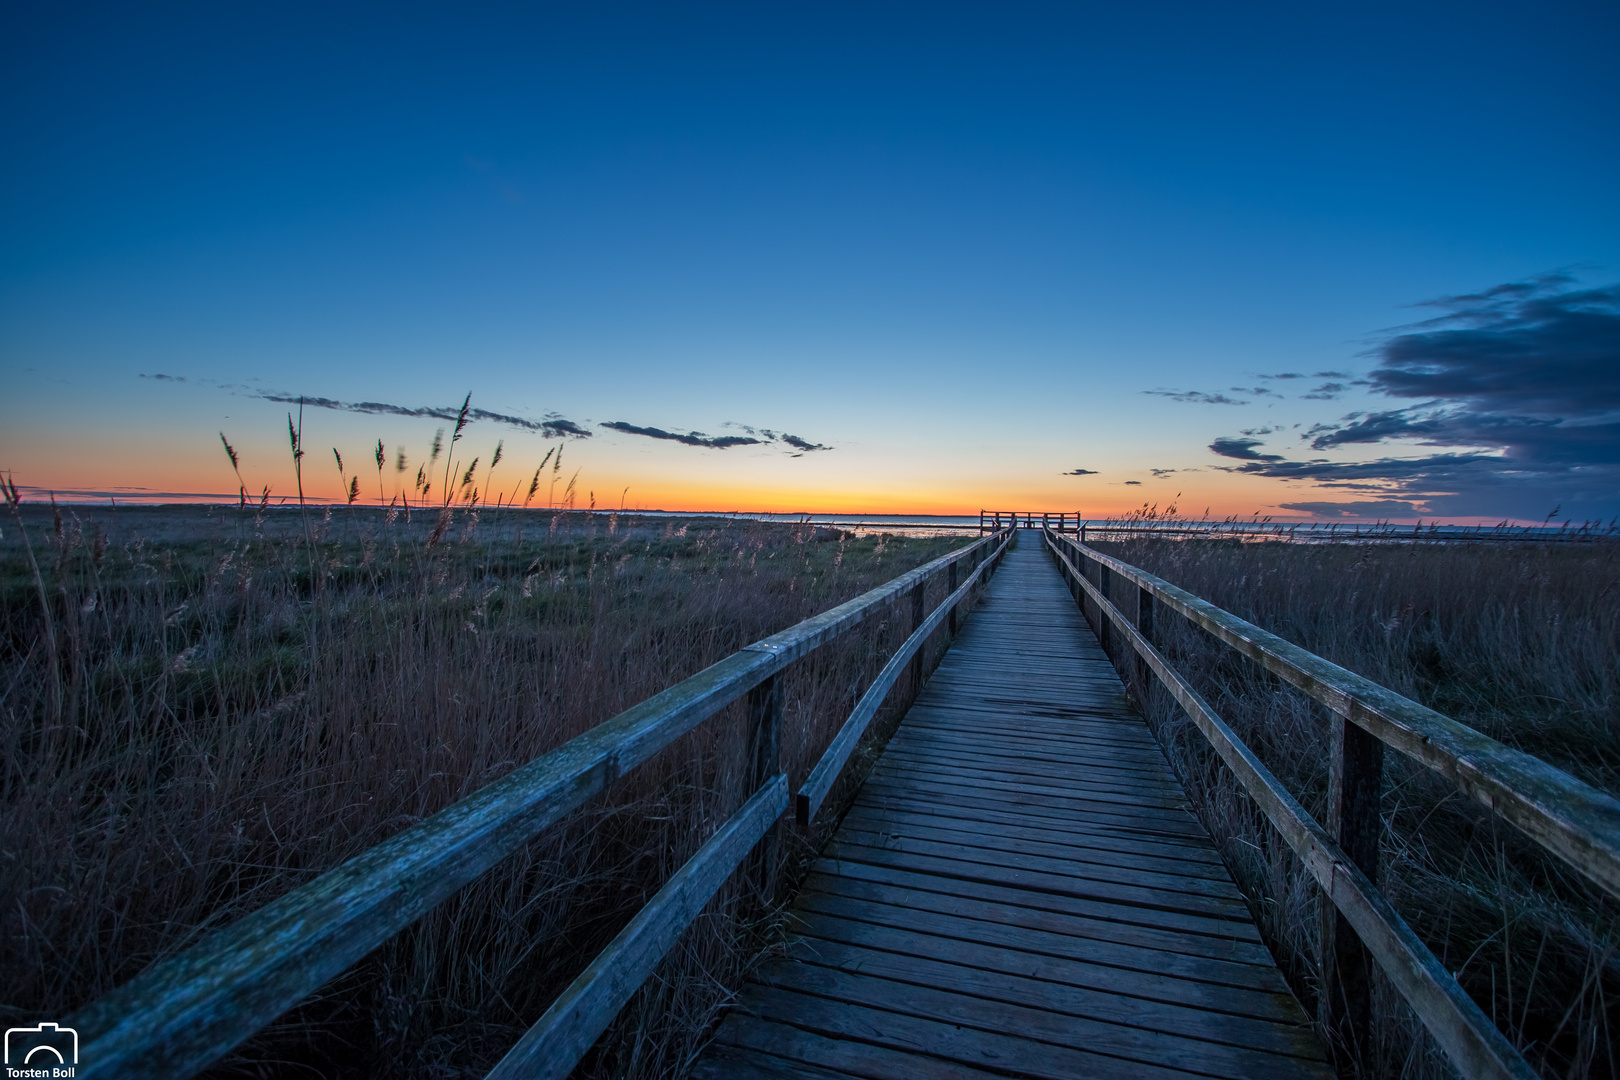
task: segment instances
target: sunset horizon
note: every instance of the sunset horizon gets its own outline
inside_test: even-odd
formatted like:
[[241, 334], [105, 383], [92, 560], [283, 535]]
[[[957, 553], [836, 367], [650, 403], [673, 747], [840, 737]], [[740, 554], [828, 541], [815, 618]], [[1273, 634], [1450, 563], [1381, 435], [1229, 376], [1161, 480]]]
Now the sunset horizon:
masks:
[[[1369, 13], [1084, 12], [1031, 4], [996, 14], [844, 8], [792, 11], [483, 12], [453, 19], [389, 10], [345, 22], [111, 11], [82, 25], [41, 12], [12, 15], [4, 83], [9, 169], [0, 206], [0, 471], [33, 497], [142, 502], [296, 495], [287, 427], [303, 421], [305, 498], [343, 503], [353, 474], [376, 497], [375, 445], [385, 444], [384, 496], [411, 492], [435, 438], [470, 401], [453, 487], [499, 500], [560, 447], [583, 503], [704, 511], [969, 514], [999, 505], [1117, 517], [1154, 507], [1186, 516], [1310, 521], [1605, 522], [1620, 514], [1620, 167], [1612, 18], [1582, 5], [1532, 18], [1432, 7], [1387, 20]], [[240, 451], [240, 481], [218, 440]]]

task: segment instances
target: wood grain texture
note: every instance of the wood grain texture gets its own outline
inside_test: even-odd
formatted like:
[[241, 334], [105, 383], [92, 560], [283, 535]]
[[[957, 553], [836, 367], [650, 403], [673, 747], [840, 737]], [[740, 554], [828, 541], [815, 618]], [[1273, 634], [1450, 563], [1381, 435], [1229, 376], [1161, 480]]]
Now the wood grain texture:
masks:
[[766, 963], [743, 991], [693, 1075], [701, 1078], [773, 1076], [948, 1077], [1330, 1077], [1310, 1024], [1259, 939], [1245, 904], [1198, 822], [1185, 808], [1185, 795], [1046, 554], [1038, 532], [1018, 538], [806, 880], [792, 912], [796, 933], [784, 956]]

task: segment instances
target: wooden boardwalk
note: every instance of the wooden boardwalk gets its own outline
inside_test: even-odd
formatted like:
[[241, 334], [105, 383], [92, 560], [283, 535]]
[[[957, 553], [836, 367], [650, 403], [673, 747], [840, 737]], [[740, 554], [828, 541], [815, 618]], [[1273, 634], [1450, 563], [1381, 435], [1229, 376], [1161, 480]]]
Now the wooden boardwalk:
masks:
[[983, 600], [917, 700], [795, 901], [796, 935], [785, 957], [765, 964], [721, 1025], [694, 1077], [872, 1078], [1332, 1077], [1319, 1046], [1257, 933], [1244, 902], [1185, 800], [1176, 779], [1033, 532], [1007, 555]]

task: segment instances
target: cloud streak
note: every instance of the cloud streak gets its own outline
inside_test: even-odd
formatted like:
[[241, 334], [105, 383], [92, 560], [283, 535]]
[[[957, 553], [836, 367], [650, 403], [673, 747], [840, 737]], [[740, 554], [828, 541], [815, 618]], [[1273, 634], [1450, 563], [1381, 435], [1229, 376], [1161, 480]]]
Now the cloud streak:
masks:
[[622, 421], [602, 422], [601, 427], [623, 433], [638, 435], [659, 440], [673, 441], [685, 445], [714, 449], [728, 449], [736, 446], [753, 445], [762, 445], [766, 440], [748, 436], [726, 436], [710, 437], [701, 432], [677, 433], [655, 427], [639, 426]]
[[1229, 405], [1247, 405], [1249, 401], [1230, 398], [1222, 393], [1211, 393], [1199, 391], [1179, 391], [1162, 388], [1158, 389], [1142, 391], [1143, 395], [1160, 396], [1187, 403], [1195, 403]]
[[1213, 453], [1224, 457], [1252, 461], [1267, 461], [1274, 462], [1283, 460], [1281, 455], [1259, 453], [1255, 448], [1262, 445], [1262, 440], [1253, 438], [1217, 437], [1208, 447]]
[[[252, 395], [273, 402], [361, 414], [388, 415], [456, 421], [459, 415], [459, 407], [410, 407], [381, 402], [347, 402], [316, 396], [256, 392]], [[467, 412], [468, 420], [493, 422], [540, 434], [548, 438], [590, 438], [593, 433], [572, 421], [553, 414], [539, 420], [472, 407]]]
[[795, 435], [741, 424], [727, 424], [745, 431], [747, 435], [710, 436], [700, 431], [676, 432], [656, 427], [637, 425], [623, 421], [601, 422], [601, 427], [618, 432], [708, 449], [727, 449], [740, 446], [782, 444], [798, 452], [789, 456], [800, 457], [807, 453], [829, 450], [833, 447], [812, 442]]

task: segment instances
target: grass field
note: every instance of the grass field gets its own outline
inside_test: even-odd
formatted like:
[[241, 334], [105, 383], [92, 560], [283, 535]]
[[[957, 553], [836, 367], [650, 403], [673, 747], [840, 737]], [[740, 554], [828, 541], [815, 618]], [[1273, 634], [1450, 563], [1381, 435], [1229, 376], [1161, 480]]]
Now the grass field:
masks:
[[[3, 1015], [8, 1024], [60, 1017], [216, 929], [736, 649], [890, 579], [960, 543], [718, 519], [662, 520], [546, 511], [326, 509], [152, 508], [62, 510], [30, 504], [0, 524], [0, 737], [6, 750], [0, 824]], [[647, 897], [746, 797], [740, 707], [731, 707], [400, 935], [215, 1070], [220, 1075], [480, 1076]], [[738, 919], [738, 898], [728, 891], [714, 904], [583, 1066], [581, 1075], [664, 1076], [688, 1059], [764, 935]], [[783, 756], [797, 783], [909, 625], [880, 618], [789, 670]]]
[[[1309, 545], [1140, 539], [1094, 545], [1373, 680], [1551, 763], [1612, 794], [1620, 794], [1620, 544], [1456, 545]], [[1396, 906], [1473, 996], [1547, 1076], [1619, 1076], [1613, 1042], [1620, 1029], [1620, 907], [1431, 774], [1389, 753], [1383, 809], [1387, 830], [1381, 884]], [[1313, 996], [1317, 897], [1301, 868], [1162, 690], [1153, 692], [1148, 713], [1297, 989], [1308, 1002]], [[1160, 617], [1164, 647], [1179, 668], [1312, 813], [1325, 821], [1327, 716], [1322, 708], [1171, 614]], [[1379, 1043], [1365, 1059], [1370, 1076], [1443, 1076], [1434, 1049], [1417, 1035], [1403, 1004], [1382, 989]]]

